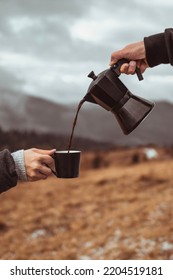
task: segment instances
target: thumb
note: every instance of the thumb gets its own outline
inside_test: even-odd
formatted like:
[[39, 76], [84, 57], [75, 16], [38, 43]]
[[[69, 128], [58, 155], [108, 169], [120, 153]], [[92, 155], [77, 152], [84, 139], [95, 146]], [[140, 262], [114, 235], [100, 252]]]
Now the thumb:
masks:
[[49, 150], [45, 150], [39, 149], [34, 148], [34, 150], [33, 148], [34, 152], [45, 155], [51, 155], [55, 153], [56, 149]]

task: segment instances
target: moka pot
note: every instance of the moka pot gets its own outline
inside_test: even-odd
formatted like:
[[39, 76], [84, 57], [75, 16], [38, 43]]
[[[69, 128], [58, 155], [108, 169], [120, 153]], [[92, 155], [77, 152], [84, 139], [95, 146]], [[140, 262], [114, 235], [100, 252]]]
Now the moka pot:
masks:
[[[126, 58], [121, 60], [119, 60], [117, 64], [110, 68], [105, 70], [96, 76], [93, 71], [89, 73], [88, 77], [93, 79], [84, 98], [86, 101], [98, 104], [99, 105], [108, 111], [112, 112], [115, 116], [122, 130], [126, 135], [132, 132], [148, 115], [151, 111], [155, 104], [152, 102], [137, 96], [131, 93], [129, 89], [125, 86], [119, 78], [120, 74], [120, 68], [122, 64], [127, 62]], [[135, 69], [139, 80], [142, 80], [143, 78], [139, 68]]]

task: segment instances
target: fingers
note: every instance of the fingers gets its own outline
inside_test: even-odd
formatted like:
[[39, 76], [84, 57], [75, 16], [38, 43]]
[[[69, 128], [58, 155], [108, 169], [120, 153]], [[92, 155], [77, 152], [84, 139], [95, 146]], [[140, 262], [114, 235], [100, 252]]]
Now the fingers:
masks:
[[120, 67], [120, 72], [128, 75], [131, 74], [133, 75], [134, 73], [135, 75], [136, 69], [137, 66], [139, 68], [141, 73], [144, 73], [148, 66], [145, 62], [131, 61], [128, 63], [122, 64], [121, 69]]
[[136, 62], [134, 61], [130, 61], [129, 64], [128, 70], [128, 74], [134, 74], [136, 70]]
[[42, 164], [39, 169], [39, 171], [42, 175], [46, 177], [46, 178], [52, 174], [52, 173], [51, 169], [47, 166]]
[[52, 157], [51, 156], [55, 151], [55, 149], [51, 150], [43, 150], [32, 148], [34, 149], [25, 150], [24, 153], [24, 157], [26, 170], [26, 174], [28, 179], [28, 181], [36, 181], [42, 179], [46, 179], [52, 173], [50, 169], [54, 167], [54, 161]]
[[48, 178], [52, 173], [51, 169], [47, 166], [43, 164], [37, 164], [36, 166], [35, 164], [35, 168], [34, 166], [27, 175], [28, 175], [28, 181], [35, 181], [43, 179], [43, 180]]
[[137, 62], [137, 67], [139, 67], [139, 68], [142, 74], [143, 73], [144, 73], [147, 68], [149, 67], [146, 61], [144, 60], [145, 61], [141, 61]]
[[40, 163], [44, 165], [45, 165], [51, 169], [55, 168], [54, 167], [54, 160], [51, 156], [47, 155], [40, 155], [39, 160]]
[[136, 70], [136, 66], [137, 66], [135, 61], [131, 61], [128, 63], [126, 63], [122, 65], [120, 69], [121, 73], [130, 74], [134, 74]]
[[[132, 60], [130, 61], [128, 62], [130, 63], [126, 63], [122, 64], [121, 68], [120, 69], [121, 73], [130, 74], [134, 74], [136, 70], [137, 62], [137, 61]], [[110, 64], [110, 66], [112, 66], [117, 63], [117, 61], [123, 58], [125, 58], [125, 52], [124, 54], [123, 50], [119, 50], [121, 51], [118, 51], [112, 54]]]
[[42, 163], [43, 164], [49, 165], [53, 164], [54, 160], [50, 155], [39, 154], [38, 157], [38, 161]]

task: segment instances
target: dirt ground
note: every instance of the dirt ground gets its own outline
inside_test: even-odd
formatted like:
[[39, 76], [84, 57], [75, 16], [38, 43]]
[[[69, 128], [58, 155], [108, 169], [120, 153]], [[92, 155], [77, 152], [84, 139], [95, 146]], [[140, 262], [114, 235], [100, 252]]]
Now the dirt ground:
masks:
[[157, 149], [157, 157], [147, 161], [142, 148], [138, 149], [129, 149], [104, 152], [92, 152], [82, 154], [81, 171], [80, 178], [74, 179], [58, 179], [53, 176], [49, 180], [21, 184], [7, 192], [0, 195], [0, 259], [52, 259], [63, 260], [67, 259], [74, 260], [94, 259], [98, 260], [123, 259], [173, 259], [173, 160], [172, 151]]

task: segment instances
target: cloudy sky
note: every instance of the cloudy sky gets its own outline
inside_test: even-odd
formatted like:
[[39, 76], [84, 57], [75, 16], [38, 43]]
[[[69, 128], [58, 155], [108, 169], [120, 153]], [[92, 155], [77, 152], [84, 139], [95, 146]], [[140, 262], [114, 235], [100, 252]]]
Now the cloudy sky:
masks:
[[[173, 0], [167, 0], [86, 0], [0, 0], [0, 88], [18, 91], [18, 92], [45, 98], [64, 104], [78, 102], [84, 96], [91, 81], [87, 76], [90, 71], [94, 70], [96, 74], [109, 67], [109, 61], [112, 52], [121, 48], [130, 43], [142, 40], [144, 36], [153, 34], [163, 32], [165, 28], [173, 27]], [[144, 81], [139, 82], [135, 76], [129, 76], [121, 75], [122, 80], [131, 91], [136, 94], [154, 100], [168, 100], [173, 102], [173, 68], [169, 65], [162, 65], [147, 70], [144, 75]]]

